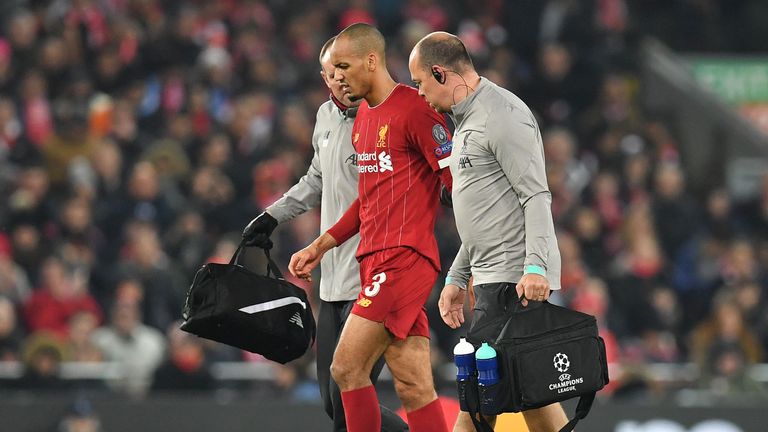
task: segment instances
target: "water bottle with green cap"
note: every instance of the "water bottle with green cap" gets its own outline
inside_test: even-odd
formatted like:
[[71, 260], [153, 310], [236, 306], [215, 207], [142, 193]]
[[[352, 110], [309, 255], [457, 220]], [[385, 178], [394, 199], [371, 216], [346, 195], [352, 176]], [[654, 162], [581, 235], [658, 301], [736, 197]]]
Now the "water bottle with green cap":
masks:
[[478, 384], [482, 386], [489, 386], [495, 384], [499, 381], [499, 376], [496, 350], [487, 344], [487, 342], [483, 342], [480, 348], [476, 352], [475, 356], [476, 360], [476, 365], [478, 373]]

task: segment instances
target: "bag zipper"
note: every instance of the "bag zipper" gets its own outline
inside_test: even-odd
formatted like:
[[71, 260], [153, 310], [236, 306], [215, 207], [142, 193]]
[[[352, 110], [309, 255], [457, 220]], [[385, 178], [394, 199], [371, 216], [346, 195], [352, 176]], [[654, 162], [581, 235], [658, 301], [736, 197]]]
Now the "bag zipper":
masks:
[[[527, 336], [519, 337], [512, 337], [505, 340], [512, 341], [523, 341], [532, 339], [536, 338], [540, 338], [553, 333], [562, 332], [566, 327], [561, 327], [559, 328], [551, 329], [539, 334]], [[493, 342], [497, 345], [501, 345], [504, 340], [503, 336], [507, 327], [514, 316], [511, 316], [505, 325], [496, 340]], [[595, 323], [591, 320], [585, 320], [584, 322], [575, 327], [571, 327], [569, 332], [583, 329], [589, 327]]]

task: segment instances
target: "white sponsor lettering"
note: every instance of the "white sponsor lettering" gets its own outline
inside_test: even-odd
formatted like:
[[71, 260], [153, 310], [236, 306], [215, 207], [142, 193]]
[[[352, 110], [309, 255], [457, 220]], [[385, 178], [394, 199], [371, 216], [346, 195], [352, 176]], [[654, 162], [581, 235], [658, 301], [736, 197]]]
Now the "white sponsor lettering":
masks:
[[[391, 159], [391, 155], [387, 154], [384, 150], [379, 153], [360, 153], [357, 155], [358, 171], [360, 173], [375, 173], [388, 171], [393, 172], [393, 164]], [[378, 161], [378, 164], [364, 164], [369, 161], [373, 162]]]

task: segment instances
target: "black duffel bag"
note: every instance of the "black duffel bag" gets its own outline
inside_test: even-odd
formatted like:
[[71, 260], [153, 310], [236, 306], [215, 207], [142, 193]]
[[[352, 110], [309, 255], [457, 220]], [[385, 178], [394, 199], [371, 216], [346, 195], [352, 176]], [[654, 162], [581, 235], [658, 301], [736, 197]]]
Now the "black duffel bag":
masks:
[[[487, 342], [496, 350], [499, 373], [499, 383], [487, 386], [477, 385], [476, 379], [459, 384], [459, 396], [462, 409], [470, 413], [478, 431], [493, 431], [478, 413], [496, 415], [506, 412], [518, 412], [539, 408], [576, 397], [580, 397], [574, 417], [560, 432], [572, 431], [576, 424], [588, 414], [597, 391], [603, 388], [609, 381], [604, 341], [599, 335], [595, 318], [590, 315], [544, 302], [531, 301], [524, 308], [517, 297], [497, 323], [502, 326], [499, 333], [496, 326], [492, 325], [470, 333], [467, 339], [477, 347], [482, 342]], [[513, 284], [508, 291], [515, 293]], [[489, 337], [489, 330], [495, 336]]]
[[269, 359], [283, 364], [302, 356], [314, 342], [316, 330], [314, 317], [305, 291], [285, 280], [275, 264], [269, 256], [268, 249], [263, 249], [267, 258], [267, 275], [260, 275], [246, 268], [241, 264], [244, 246], [242, 242], [228, 264], [207, 263], [199, 269], [189, 289], [183, 309], [184, 322], [180, 328], [190, 333], [261, 355]]

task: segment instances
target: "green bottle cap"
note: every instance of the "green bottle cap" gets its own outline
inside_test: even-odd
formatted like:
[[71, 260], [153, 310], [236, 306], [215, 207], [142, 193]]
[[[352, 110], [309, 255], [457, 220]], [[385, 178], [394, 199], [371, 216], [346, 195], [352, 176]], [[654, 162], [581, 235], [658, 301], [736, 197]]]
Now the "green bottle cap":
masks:
[[476, 352], [476, 359], [481, 360], [491, 359], [496, 357], [496, 351], [492, 347], [487, 344], [487, 342], [483, 342], [480, 348]]

